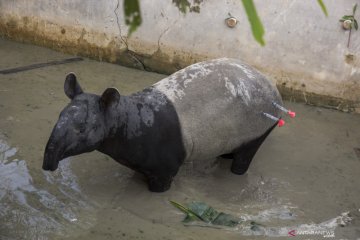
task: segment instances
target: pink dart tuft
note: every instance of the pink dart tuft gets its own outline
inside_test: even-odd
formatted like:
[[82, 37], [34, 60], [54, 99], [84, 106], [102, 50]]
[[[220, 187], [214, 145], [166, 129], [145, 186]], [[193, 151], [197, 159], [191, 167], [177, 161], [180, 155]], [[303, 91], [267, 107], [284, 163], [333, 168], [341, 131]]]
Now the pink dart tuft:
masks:
[[279, 119], [278, 124], [279, 127], [282, 127], [285, 123], [286, 122], [282, 119]]
[[291, 111], [290, 109], [288, 112], [288, 115], [292, 118], [294, 118], [296, 115], [296, 113]]

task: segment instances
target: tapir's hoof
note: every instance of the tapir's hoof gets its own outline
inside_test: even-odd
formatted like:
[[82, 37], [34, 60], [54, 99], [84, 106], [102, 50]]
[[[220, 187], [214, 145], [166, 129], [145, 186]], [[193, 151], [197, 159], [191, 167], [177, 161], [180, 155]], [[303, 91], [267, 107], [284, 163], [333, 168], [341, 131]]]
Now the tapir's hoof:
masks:
[[170, 189], [172, 181], [172, 179], [161, 179], [157, 178], [153, 177], [155, 178], [149, 178], [149, 190], [152, 192], [164, 192]]
[[242, 175], [246, 173], [248, 169], [248, 167], [241, 168], [232, 166], [231, 168], [231, 172], [237, 175]]

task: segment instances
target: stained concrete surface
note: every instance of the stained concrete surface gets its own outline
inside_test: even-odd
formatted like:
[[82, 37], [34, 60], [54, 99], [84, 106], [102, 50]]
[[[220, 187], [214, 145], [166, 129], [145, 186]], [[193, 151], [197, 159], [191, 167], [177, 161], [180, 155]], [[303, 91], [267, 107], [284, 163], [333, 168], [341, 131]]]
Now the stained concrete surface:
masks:
[[[254, 40], [248, 20], [241, 1], [235, 0], [220, 1], [216, 0], [204, 0], [188, 1], [191, 5], [199, 7], [200, 13], [191, 12], [183, 15], [172, 1], [154, 0], [141, 0], [142, 25], [128, 38], [128, 28], [125, 24], [122, 1], [118, 0], [99, 0], [95, 1], [79, 0], [50, 2], [46, 0], [0, 0], [0, 35], [18, 41], [29, 42], [71, 54], [76, 54], [123, 65], [165, 73], [172, 73], [193, 63], [212, 58], [227, 57], [238, 58], [261, 69], [265, 73], [271, 76], [283, 95], [299, 100], [320, 106], [326, 105], [346, 111], [360, 111], [360, 31], [351, 31], [351, 45], [347, 46], [349, 32], [343, 29], [339, 20], [343, 15], [350, 14], [357, 0], [327, 0], [328, 18], [324, 15], [317, 1], [285, 0], [274, 0], [269, 3], [259, 0], [254, 0], [259, 16], [264, 26], [266, 47], [262, 47]], [[235, 28], [227, 27], [224, 20], [231, 14], [239, 21]]]
[[[265, 142], [255, 157], [248, 173], [242, 176], [233, 175], [229, 170], [231, 163], [222, 158], [218, 167], [212, 172], [205, 174], [183, 168], [169, 191], [164, 193], [150, 193], [142, 176], [122, 166], [106, 156], [97, 152], [79, 155], [62, 161], [58, 170], [52, 174], [41, 170], [44, 147], [60, 111], [69, 101], [63, 92], [63, 83], [66, 72], [77, 72], [80, 83], [85, 91], [101, 94], [107, 87], [117, 87], [122, 94], [129, 94], [156, 82], [165, 76], [86, 59], [81, 62], [47, 67], [13, 74], [0, 75], [0, 239], [248, 239], [287, 238], [289, 231], [295, 230], [296, 239], [323, 239], [324, 235], [334, 233], [336, 239], [360, 239], [360, 193], [359, 189], [360, 159], [360, 116], [285, 101], [287, 107], [297, 112], [297, 119], [286, 119], [286, 126], [276, 129]], [[234, 214], [246, 221], [233, 229], [216, 229], [182, 225], [183, 214], [169, 204], [169, 199], [184, 203], [192, 201], [204, 201], [221, 211]], [[0, 39], [0, 70], [36, 63], [62, 59], [70, 56], [39, 47], [12, 42]], [[257, 221], [263, 225], [259, 231], [251, 231], [249, 221]]]

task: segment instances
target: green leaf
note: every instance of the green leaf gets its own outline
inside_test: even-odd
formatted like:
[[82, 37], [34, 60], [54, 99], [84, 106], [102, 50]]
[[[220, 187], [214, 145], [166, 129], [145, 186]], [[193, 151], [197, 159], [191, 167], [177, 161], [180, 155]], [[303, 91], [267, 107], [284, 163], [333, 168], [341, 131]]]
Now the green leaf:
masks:
[[129, 36], [141, 25], [142, 21], [142, 19], [140, 9], [139, 0], [124, 0], [123, 5], [124, 8], [125, 22], [126, 25], [129, 26], [128, 35]]
[[342, 20], [349, 20], [353, 21], [353, 19], [354, 19], [352, 15], [346, 15], [342, 17]]
[[355, 4], [353, 8], [353, 14], [354, 16], [357, 8], [357, 4]]
[[189, 10], [191, 5], [189, 1], [185, 0], [174, 0], [172, 1], [176, 6], [182, 13], [186, 14], [187, 10], [188, 8]]
[[357, 20], [354, 19], [353, 21], [354, 27], [357, 31], [358, 29], [358, 25]]
[[190, 209], [174, 201], [171, 201], [170, 199], [170, 203], [177, 208], [186, 214], [187, 214], [186, 218], [184, 219], [187, 221], [195, 219], [196, 220], [200, 220], [202, 221], [203, 219]]
[[257, 14], [257, 13], [253, 0], [242, 0], [243, 5], [245, 9], [248, 19], [250, 23], [252, 32], [255, 39], [260, 45], [264, 46], [265, 44], [265, 42], [263, 38], [264, 34], [264, 29], [261, 21]]
[[326, 17], [327, 16], [328, 16], [327, 8], [326, 7], [322, 0], [317, 0], [319, 5], [320, 5], [320, 6], [322, 10]]
[[254, 221], [251, 221], [250, 224], [251, 227], [249, 228], [253, 231], [260, 231], [262, 227], [263, 228], [265, 227], [265, 225], [263, 225]]

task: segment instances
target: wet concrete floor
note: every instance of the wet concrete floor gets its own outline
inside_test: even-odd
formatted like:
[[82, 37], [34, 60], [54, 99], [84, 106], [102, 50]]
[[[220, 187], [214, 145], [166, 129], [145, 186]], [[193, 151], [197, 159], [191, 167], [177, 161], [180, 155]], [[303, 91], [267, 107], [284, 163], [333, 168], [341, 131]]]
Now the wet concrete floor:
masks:
[[[122, 94], [130, 94], [156, 82], [166, 76], [86, 59], [80, 62], [53, 66], [5, 75], [0, 74], [0, 239], [248, 239], [289, 238], [292, 233], [298, 239], [322, 239], [333, 235], [335, 239], [360, 239], [360, 115], [344, 113], [297, 103], [286, 102], [286, 106], [297, 112], [297, 118], [288, 120], [284, 127], [276, 128], [263, 145], [255, 157], [249, 171], [241, 177], [229, 172], [230, 162], [222, 158], [215, 170], [207, 174], [182, 169], [167, 193], [150, 193], [142, 176], [117, 163], [105, 155], [95, 152], [80, 155], [62, 161], [58, 170], [53, 173], [45, 172], [41, 169], [44, 148], [59, 113], [69, 101], [63, 92], [63, 84], [66, 73], [75, 71], [85, 91], [100, 94], [108, 87], [117, 87]], [[184, 226], [181, 222], [184, 215], [168, 203], [170, 199], [184, 204], [193, 201], [203, 201], [224, 212], [233, 214], [245, 221], [237, 227], [218, 229], [194, 226]], [[0, 39], [0, 70], [73, 57], [43, 48]], [[257, 231], [249, 229], [251, 220], [263, 224]]]

